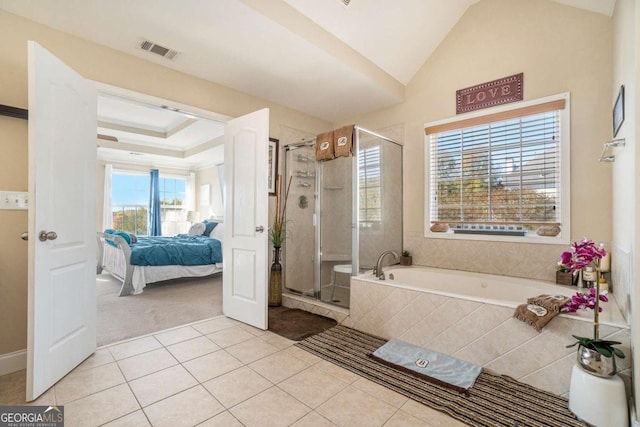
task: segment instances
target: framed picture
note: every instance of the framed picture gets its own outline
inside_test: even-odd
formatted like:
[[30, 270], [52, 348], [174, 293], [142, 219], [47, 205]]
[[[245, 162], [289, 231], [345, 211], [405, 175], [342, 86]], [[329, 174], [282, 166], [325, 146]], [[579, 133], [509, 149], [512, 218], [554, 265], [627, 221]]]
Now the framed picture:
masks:
[[614, 138], [615, 138], [621, 126], [624, 121], [625, 116], [624, 105], [624, 84], [620, 88], [613, 110], [613, 134]]
[[278, 172], [279, 139], [269, 138], [268, 153], [268, 190], [270, 195], [275, 196], [276, 194], [276, 179]]

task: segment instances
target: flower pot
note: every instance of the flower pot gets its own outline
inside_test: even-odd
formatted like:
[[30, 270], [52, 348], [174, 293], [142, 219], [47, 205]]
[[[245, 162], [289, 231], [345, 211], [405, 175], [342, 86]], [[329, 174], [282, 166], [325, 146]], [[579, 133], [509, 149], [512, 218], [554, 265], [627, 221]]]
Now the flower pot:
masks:
[[601, 377], [613, 377], [616, 373], [616, 367], [615, 356], [606, 357], [596, 351], [583, 346], [579, 345], [577, 353], [577, 360], [579, 365], [587, 372], [593, 375]]
[[574, 285], [574, 277], [571, 273], [567, 272], [563, 272], [558, 270], [556, 272], [556, 284], [568, 286]]
[[412, 256], [401, 256], [399, 261], [400, 265], [407, 266], [413, 265], [412, 264]]
[[281, 305], [282, 301], [282, 266], [280, 262], [280, 255], [281, 247], [274, 247], [274, 251], [273, 262], [271, 266], [270, 271], [268, 294], [268, 305], [271, 307], [277, 307]]

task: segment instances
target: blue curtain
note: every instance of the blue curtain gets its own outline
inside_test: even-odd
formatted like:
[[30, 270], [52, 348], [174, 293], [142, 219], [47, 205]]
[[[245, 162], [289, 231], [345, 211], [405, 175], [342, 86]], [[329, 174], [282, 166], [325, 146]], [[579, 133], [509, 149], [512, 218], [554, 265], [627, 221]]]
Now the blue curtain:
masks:
[[160, 199], [160, 185], [159, 172], [156, 168], [150, 171], [150, 192], [148, 218], [148, 232], [149, 236], [161, 236], [161, 222]]

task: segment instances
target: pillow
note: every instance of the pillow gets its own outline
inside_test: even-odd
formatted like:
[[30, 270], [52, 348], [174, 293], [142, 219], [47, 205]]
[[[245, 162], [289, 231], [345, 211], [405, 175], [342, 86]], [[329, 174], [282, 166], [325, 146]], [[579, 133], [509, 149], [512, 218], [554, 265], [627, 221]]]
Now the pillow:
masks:
[[104, 234], [112, 234], [117, 230], [111, 229], [105, 229], [104, 232]]
[[205, 230], [206, 227], [204, 223], [194, 223], [191, 227], [188, 232], [188, 235], [193, 236], [198, 236], [202, 235]]
[[128, 233], [130, 237], [131, 244], [133, 244], [137, 243], [137, 239], [138, 240], [136, 235], [132, 233]]
[[203, 222], [205, 225], [205, 230], [203, 233], [204, 236], [210, 237], [210, 234], [212, 231], [218, 224], [217, 222], [209, 222], [208, 220], [204, 220]]
[[132, 240], [129, 234], [129, 233], [122, 231], [116, 231], [111, 234], [120, 236], [130, 245], [132, 242]]
[[214, 238], [218, 240], [222, 241], [224, 236], [224, 224], [222, 223], [218, 223], [218, 224], [212, 231], [209, 236], [210, 238]]

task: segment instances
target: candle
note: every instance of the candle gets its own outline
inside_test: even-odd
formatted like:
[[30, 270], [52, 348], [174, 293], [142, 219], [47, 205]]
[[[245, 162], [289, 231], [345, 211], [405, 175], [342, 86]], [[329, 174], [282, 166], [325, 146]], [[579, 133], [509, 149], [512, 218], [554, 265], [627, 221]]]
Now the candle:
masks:
[[610, 253], [607, 253], [605, 256], [600, 259], [599, 268], [600, 272], [606, 272], [610, 271]]

